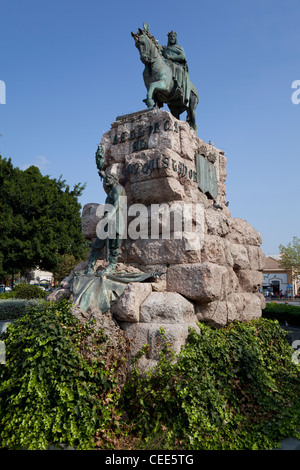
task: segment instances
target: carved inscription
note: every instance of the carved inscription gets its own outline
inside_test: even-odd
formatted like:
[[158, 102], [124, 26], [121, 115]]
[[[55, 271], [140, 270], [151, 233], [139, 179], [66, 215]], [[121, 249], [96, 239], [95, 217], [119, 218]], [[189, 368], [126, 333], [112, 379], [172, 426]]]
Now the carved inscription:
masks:
[[128, 132], [116, 133], [113, 137], [113, 144], [116, 145], [125, 143], [129, 141], [131, 142], [131, 153], [147, 149], [148, 147], [148, 140], [151, 134], [156, 134], [162, 132], [173, 132], [178, 133], [178, 125], [175, 120], [173, 124], [170, 119], [169, 119], [161, 123], [156, 121], [153, 125], [151, 124], [144, 127], [139, 127]]
[[127, 165], [126, 167], [124, 166], [122, 171], [124, 176], [127, 175], [136, 175], [140, 172], [146, 174], [150, 174], [154, 170], [158, 170], [164, 168], [170, 168], [179, 175], [183, 177], [186, 177], [195, 182], [198, 182], [197, 173], [193, 169], [189, 169], [183, 162], [179, 162], [166, 156], [162, 156], [162, 157], [149, 160], [143, 163], [137, 162], [133, 162]]

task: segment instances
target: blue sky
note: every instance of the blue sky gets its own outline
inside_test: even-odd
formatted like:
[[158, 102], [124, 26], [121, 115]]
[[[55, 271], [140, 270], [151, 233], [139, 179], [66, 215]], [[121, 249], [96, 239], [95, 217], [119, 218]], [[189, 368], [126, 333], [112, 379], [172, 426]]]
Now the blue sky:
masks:
[[88, 184], [80, 200], [82, 205], [91, 202], [104, 202], [105, 195], [97, 174], [94, 157], [97, 145], [117, 116], [144, 109], [145, 88], [142, 77], [143, 66], [131, 35], [146, 22], [150, 25], [150, 31], [161, 44], [166, 44], [168, 32], [172, 29], [177, 32], [179, 44], [184, 47], [189, 66], [190, 76], [198, 91], [200, 100], [197, 110], [198, 136], [207, 142], [211, 139], [217, 148], [225, 150], [227, 158], [227, 197], [232, 216], [245, 219], [262, 234], [265, 254], [277, 254], [279, 244], [286, 244], [300, 234], [299, 201], [299, 179], [300, 175], [299, 150], [300, 105], [292, 104], [292, 82], [300, 79], [300, 31], [299, 26], [300, 0], [181, 0], [148, 2], [116, 0], [112, 2], [96, 0], [0, 0], [0, 79], [6, 83], [6, 104], [0, 106], [0, 154], [4, 157], [11, 157], [14, 165], [23, 168], [31, 164], [39, 166], [41, 172], [57, 178], [61, 175], [71, 187], [79, 182]]

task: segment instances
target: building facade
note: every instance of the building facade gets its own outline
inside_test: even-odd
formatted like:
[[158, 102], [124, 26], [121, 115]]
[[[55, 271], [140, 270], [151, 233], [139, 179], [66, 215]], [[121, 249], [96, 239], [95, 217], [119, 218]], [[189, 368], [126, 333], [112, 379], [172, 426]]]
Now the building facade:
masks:
[[44, 282], [48, 283], [52, 285], [54, 281], [53, 274], [53, 273], [45, 271], [40, 270], [37, 268], [36, 270], [32, 271], [31, 272], [31, 279], [30, 283], [33, 284], [39, 284]]
[[293, 279], [293, 273], [288, 271], [281, 267], [279, 263], [280, 259], [280, 255], [273, 255], [271, 256], [267, 256], [263, 273], [264, 278], [262, 288], [262, 292], [265, 293], [269, 292], [272, 295], [279, 296], [281, 291], [283, 296], [289, 297], [293, 297], [299, 294], [299, 279]]

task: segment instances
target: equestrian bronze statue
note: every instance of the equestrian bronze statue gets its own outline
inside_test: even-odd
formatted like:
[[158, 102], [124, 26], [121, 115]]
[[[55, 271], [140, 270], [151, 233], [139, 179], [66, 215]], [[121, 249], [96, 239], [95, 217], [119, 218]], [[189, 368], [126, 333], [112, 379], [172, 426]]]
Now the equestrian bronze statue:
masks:
[[164, 102], [167, 104], [172, 115], [179, 119], [182, 112], [187, 111], [187, 121], [190, 125], [190, 127], [196, 130], [196, 108], [199, 100], [197, 90], [190, 80], [186, 58], [183, 48], [177, 44], [177, 34], [172, 30], [168, 35], [168, 46], [163, 46], [159, 45], [154, 37], [150, 34], [148, 25], [144, 25], [144, 29], [139, 29], [137, 33], [131, 33], [135, 41], [135, 44], [140, 53], [140, 58], [145, 67], [143, 74], [144, 82], [147, 89], [147, 96], [144, 101], [148, 107], [162, 107]]

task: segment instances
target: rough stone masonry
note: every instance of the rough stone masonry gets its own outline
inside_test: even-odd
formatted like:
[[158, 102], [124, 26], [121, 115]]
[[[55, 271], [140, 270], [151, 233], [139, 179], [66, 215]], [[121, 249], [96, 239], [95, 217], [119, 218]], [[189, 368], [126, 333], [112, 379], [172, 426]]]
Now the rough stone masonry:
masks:
[[[155, 203], [173, 214], [189, 206], [194, 234], [194, 241], [187, 240], [185, 232], [181, 237], [176, 237], [178, 227], [168, 221], [170, 237], [163, 237], [164, 217], [159, 222], [159, 237], [151, 238], [151, 230], [148, 238], [124, 239], [118, 268], [130, 272], [164, 272], [155, 282], [129, 283], [122, 294], [106, 314], [131, 342], [130, 359], [134, 356], [145, 343], [149, 344], [150, 348], [148, 355], [140, 360], [139, 367], [145, 369], [155, 364], [158, 358], [159, 328], [163, 326], [167, 339], [173, 344], [173, 348], [177, 353], [186, 340], [190, 326], [198, 330], [197, 321], [204, 321], [215, 327], [222, 327], [235, 320], [246, 321], [260, 317], [264, 302], [263, 296], [258, 292], [263, 280], [262, 272], [265, 258], [260, 246], [262, 242], [260, 234], [245, 220], [231, 217], [230, 211], [226, 204], [226, 158], [224, 152], [201, 140], [187, 123], [177, 119], [164, 109], [154, 109], [119, 117], [111, 124], [111, 129], [102, 136], [101, 143], [104, 151], [105, 171], [117, 175], [126, 192], [128, 205], [141, 204], [147, 207], [150, 225], [151, 208]], [[82, 216], [82, 228], [84, 237], [92, 241], [96, 236], [96, 227], [99, 220], [96, 214], [98, 203], [84, 205]], [[70, 279], [74, 276], [74, 271], [62, 284], [60, 290], [53, 295], [68, 293]], [[196, 206], [202, 208], [202, 222], [197, 225], [194, 219]], [[204, 171], [209, 175], [203, 179]], [[97, 264], [103, 266], [104, 259]]]

